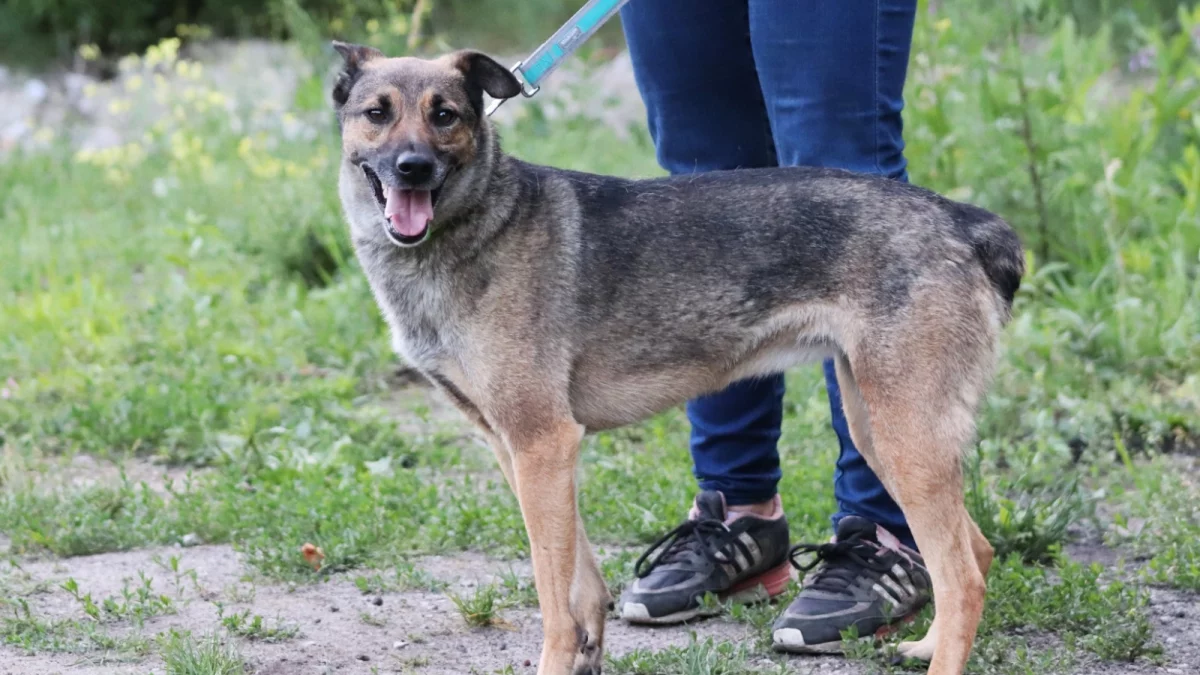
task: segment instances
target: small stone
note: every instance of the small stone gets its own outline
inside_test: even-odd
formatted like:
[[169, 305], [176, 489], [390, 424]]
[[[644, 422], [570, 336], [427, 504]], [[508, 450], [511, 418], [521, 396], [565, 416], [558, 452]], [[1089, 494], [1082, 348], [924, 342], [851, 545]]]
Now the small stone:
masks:
[[505, 651], [507, 648], [507, 644], [505, 643], [501, 643], [499, 647], [500, 652], [501, 651]]
[[531, 661], [528, 659], [527, 659], [523, 662], [523, 666], [526, 667], [530, 667], [531, 665]]
[[336, 606], [331, 606], [330, 609], [331, 612], [337, 612], [339, 611], [339, 607], [335, 605]]
[[398, 650], [404, 648], [408, 643], [402, 640], [398, 640], [393, 643], [392, 648], [394, 650]]
[[180, 542], [182, 546], [187, 547], [195, 546], [201, 543], [200, 537], [194, 533], [190, 533], [183, 535]]
[[383, 598], [382, 597], [377, 595], [372, 599], [372, 603], [376, 606], [382, 606], [383, 602]]
[[314, 619], [314, 624], [318, 624], [321, 623], [321, 618], [318, 617]]
[[370, 660], [369, 656], [365, 654], [361, 654], [356, 657], [356, 658], [361, 661], [366, 662]]

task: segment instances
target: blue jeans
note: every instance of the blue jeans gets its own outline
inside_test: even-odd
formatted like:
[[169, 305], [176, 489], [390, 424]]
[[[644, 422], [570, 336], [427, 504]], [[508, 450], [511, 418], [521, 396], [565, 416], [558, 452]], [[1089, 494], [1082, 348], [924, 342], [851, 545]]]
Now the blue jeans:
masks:
[[[907, 180], [901, 121], [902, 95], [916, 10], [916, 0], [632, 0], [621, 13], [638, 87], [648, 110], [648, 122], [660, 164], [672, 174], [779, 165], [827, 166]], [[692, 425], [691, 447], [696, 475], [702, 489], [721, 490], [731, 505], [769, 501], [776, 493], [781, 473], [778, 449], [785, 383], [782, 375], [735, 383], [724, 391], [691, 401], [686, 409]], [[886, 527], [909, 545], [914, 545], [904, 515], [852, 444], [831, 360], [824, 365], [833, 423], [841, 447], [833, 482], [839, 510], [833, 523], [848, 515], [859, 515]]]

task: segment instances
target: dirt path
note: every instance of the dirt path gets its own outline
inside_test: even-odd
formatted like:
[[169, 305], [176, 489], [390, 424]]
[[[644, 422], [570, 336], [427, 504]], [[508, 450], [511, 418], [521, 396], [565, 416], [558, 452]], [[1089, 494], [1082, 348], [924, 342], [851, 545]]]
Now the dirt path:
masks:
[[[323, 583], [295, 586], [255, 581], [230, 546], [200, 546], [184, 549], [170, 547], [28, 563], [12, 582], [24, 594], [35, 614], [51, 619], [79, 616], [80, 603], [60, 586], [70, 578], [95, 598], [120, 595], [123, 587], [140, 585], [139, 573], [152, 577], [153, 590], [171, 597], [175, 612], [149, 619], [140, 633], [151, 635], [177, 628], [205, 636], [219, 626], [218, 604], [223, 605], [225, 615], [244, 612], [264, 617], [266, 626], [298, 629], [294, 637], [275, 642], [251, 639], [237, 640], [255, 674], [278, 674], [404, 672], [406, 668], [428, 675], [456, 675], [473, 672], [490, 674], [511, 665], [515, 673], [533, 673], [540, 639], [539, 617], [535, 609], [517, 608], [501, 611], [501, 627], [469, 629], [446, 593], [421, 590], [363, 593], [355, 586], [352, 575], [338, 575]], [[688, 644], [691, 632], [723, 641], [753, 640], [747, 625], [725, 620], [713, 620], [689, 627], [641, 629], [610, 620], [607, 637], [611, 653], [618, 655], [640, 648], [656, 650]], [[162, 664], [152, 657], [125, 663], [106, 662], [103, 655], [23, 654], [10, 647], [0, 647], [0, 673], [87, 673], [103, 674], [161, 672]], [[477, 554], [425, 558], [417, 566], [448, 585], [447, 591], [467, 596], [477, 585], [496, 583], [509, 569], [528, 579], [528, 564], [493, 561]], [[857, 675], [861, 670], [837, 658], [796, 660], [794, 672]], [[162, 566], [171, 556], [180, 556], [178, 576]]]

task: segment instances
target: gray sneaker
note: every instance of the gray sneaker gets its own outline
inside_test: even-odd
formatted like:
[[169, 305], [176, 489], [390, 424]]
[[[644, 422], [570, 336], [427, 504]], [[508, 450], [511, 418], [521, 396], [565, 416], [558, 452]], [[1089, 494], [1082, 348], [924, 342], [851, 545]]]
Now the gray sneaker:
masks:
[[[836, 653], [842, 651], [842, 632], [853, 627], [861, 637], [874, 639], [887, 634], [898, 624], [912, 618], [932, 598], [930, 577], [920, 555], [899, 543], [892, 535], [868, 520], [853, 515], [839, 521], [834, 542], [820, 545], [799, 544], [792, 551], [792, 563], [802, 572], [814, 571], [805, 582], [799, 595], [774, 624], [773, 641], [775, 650], [798, 653]], [[800, 564], [796, 557], [814, 553], [812, 561]]]
[[735, 602], [765, 601], [785, 591], [790, 575], [788, 556], [789, 536], [787, 523], [778, 504], [779, 517], [767, 519], [744, 513], [730, 519], [722, 493], [703, 490], [697, 497], [689, 520], [662, 537], [641, 556], [635, 568], [638, 579], [621, 595], [620, 608], [622, 620], [640, 624], [671, 624], [717, 613], [719, 608], [703, 606], [703, 597], [710, 592], [720, 599]]

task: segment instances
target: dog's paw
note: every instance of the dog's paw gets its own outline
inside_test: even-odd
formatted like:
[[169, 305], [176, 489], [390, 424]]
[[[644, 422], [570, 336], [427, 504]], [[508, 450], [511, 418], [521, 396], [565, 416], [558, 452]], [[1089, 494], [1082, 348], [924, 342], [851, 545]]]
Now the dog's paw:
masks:
[[603, 660], [603, 651], [598, 640], [583, 631], [579, 643], [579, 650], [576, 656], [571, 675], [601, 675]]
[[906, 659], [914, 659], [928, 662], [932, 660], [936, 644], [936, 640], [931, 640], [929, 635], [925, 638], [919, 641], [915, 641], [901, 642], [897, 647], [898, 654]]

